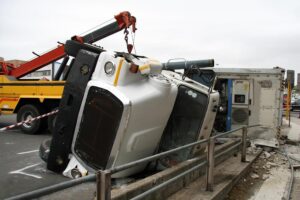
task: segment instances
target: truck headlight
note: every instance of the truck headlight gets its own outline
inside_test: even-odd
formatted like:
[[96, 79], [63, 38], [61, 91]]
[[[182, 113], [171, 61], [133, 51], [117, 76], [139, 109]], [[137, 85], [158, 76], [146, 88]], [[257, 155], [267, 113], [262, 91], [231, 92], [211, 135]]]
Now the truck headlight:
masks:
[[109, 61], [105, 63], [104, 68], [105, 73], [109, 76], [112, 76], [114, 74], [115, 70], [115, 65], [111, 62]]

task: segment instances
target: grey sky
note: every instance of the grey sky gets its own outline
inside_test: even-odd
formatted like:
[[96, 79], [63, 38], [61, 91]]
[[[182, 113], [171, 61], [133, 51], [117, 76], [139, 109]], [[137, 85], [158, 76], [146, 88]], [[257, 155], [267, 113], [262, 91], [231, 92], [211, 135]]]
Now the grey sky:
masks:
[[[136, 0], [131, 1], [119, 0], [109, 0], [105, 1], [97, 0], [73, 1], [53, 0], [1, 0], [0, 7], [0, 55], [6, 59], [29, 59], [33, 57], [32, 51], [40, 53], [54, 47], [57, 41], [63, 42], [75, 34], [79, 34], [109, 19], [121, 11], [127, 10], [137, 17], [136, 49], [137, 53], [158, 59], [164, 62], [171, 58], [201, 59], [214, 58], [219, 67], [245, 67], [270, 68], [276, 66], [296, 70], [296, 74], [300, 72], [297, 68], [300, 61], [300, 1], [294, 0], [287, 0], [283, 1], [277, 0], [253, 0], [249, 1], [233, 0], [205, 1], [197, 0], [193, 1], [157, 0], [146, 1]], [[97, 43], [107, 49], [126, 51], [122, 33], [118, 33]]]

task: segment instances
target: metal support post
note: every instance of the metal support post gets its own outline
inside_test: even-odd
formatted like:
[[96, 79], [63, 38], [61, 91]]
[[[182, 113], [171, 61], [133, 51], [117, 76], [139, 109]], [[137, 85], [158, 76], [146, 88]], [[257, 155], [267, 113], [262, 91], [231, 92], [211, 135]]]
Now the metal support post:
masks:
[[101, 200], [101, 172], [99, 171], [97, 172], [96, 173], [96, 198], [97, 200]]
[[111, 172], [109, 170], [101, 171], [103, 170], [99, 171], [98, 171], [96, 175], [97, 175], [97, 200], [110, 200], [111, 198]]
[[291, 100], [291, 84], [289, 80], [288, 83], [288, 92], [286, 100], [286, 119], [289, 120], [289, 128], [290, 126], [290, 116]]
[[246, 156], [247, 140], [247, 133], [248, 129], [245, 125], [245, 127], [243, 127], [242, 132], [242, 141], [241, 156], [241, 162], [246, 162]]
[[206, 190], [209, 191], [213, 191], [214, 175], [214, 154], [215, 144], [215, 140], [212, 136], [209, 140], [208, 145], [207, 160], [208, 158], [207, 175], [207, 185]]

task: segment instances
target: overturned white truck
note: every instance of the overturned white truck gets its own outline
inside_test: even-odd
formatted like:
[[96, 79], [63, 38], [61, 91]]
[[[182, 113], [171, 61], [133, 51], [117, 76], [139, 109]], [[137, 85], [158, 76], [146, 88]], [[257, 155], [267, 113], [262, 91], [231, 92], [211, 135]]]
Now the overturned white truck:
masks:
[[[167, 150], [204, 138], [208, 138], [212, 129], [219, 102], [219, 94], [212, 89], [172, 71], [164, 71], [161, 63], [144, 57], [123, 53], [107, 52], [99, 48], [84, 44], [80, 45], [74, 45], [69, 40], [66, 44], [66, 52], [75, 58], [67, 79], [57, 117], [49, 154], [47, 160], [47, 168], [53, 171], [62, 172], [66, 168], [71, 157], [69, 168], [80, 166], [80, 173], [91, 172], [101, 169], [107, 169], [117, 166]], [[171, 158], [178, 162], [188, 159], [199, 152], [202, 148], [196, 147], [175, 155]], [[142, 171], [146, 166], [146, 164], [113, 175], [117, 177], [124, 177]]]

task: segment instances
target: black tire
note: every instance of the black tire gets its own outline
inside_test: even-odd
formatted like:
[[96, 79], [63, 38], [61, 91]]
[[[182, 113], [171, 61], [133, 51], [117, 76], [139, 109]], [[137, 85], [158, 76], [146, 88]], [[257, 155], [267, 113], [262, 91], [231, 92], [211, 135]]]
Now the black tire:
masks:
[[[57, 117], [57, 114], [52, 115], [48, 116], [47, 122], [48, 124], [48, 128], [51, 134], [55, 133], [54, 132], [55, 125]], [[52, 111], [56, 110], [59, 108], [55, 108], [53, 109], [52, 110]]]
[[40, 146], [39, 151], [39, 155], [41, 159], [47, 163], [48, 158], [50, 150], [51, 140], [52, 139], [47, 139], [43, 141]]
[[[27, 105], [23, 105], [19, 110], [17, 114], [17, 122], [20, 122], [30, 118], [33, 118], [45, 113], [43, 108], [41, 106], [32, 104], [25, 104]], [[21, 129], [23, 133], [28, 134], [38, 134], [47, 127], [46, 119], [44, 118], [42, 118], [42, 119], [34, 121], [33, 122], [24, 124], [20, 126], [20, 130]]]

